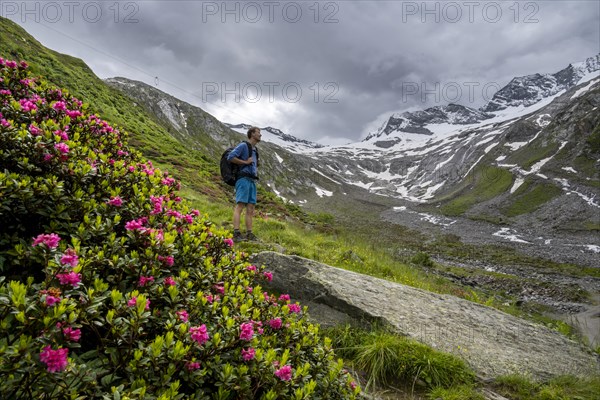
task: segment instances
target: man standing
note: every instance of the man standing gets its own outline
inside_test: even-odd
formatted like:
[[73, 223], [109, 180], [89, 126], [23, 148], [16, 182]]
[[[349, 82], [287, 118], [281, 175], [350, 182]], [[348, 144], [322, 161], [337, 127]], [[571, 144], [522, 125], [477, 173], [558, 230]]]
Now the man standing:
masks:
[[255, 127], [251, 127], [247, 133], [248, 141], [239, 143], [230, 153], [227, 160], [240, 166], [235, 186], [236, 202], [233, 215], [234, 236], [233, 237], [234, 242], [245, 240], [240, 231], [240, 221], [242, 212], [245, 207], [246, 215], [245, 221], [246, 229], [246, 240], [257, 240], [257, 237], [252, 233], [253, 218], [257, 195], [256, 182], [258, 179], [258, 153], [255, 147], [261, 140], [261, 133], [259, 128]]

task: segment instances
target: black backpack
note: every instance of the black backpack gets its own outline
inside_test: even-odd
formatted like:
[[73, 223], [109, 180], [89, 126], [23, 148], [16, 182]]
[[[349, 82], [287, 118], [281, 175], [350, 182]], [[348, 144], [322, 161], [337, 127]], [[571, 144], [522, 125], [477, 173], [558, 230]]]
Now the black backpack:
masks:
[[[228, 147], [224, 152], [221, 157], [220, 164], [220, 169], [222, 180], [227, 184], [234, 187], [238, 178], [240, 166], [231, 162], [226, 159], [235, 147]], [[249, 142], [245, 141], [245, 142], [248, 147], [249, 154], [252, 155], [252, 146]], [[258, 166], [258, 151], [256, 151], [257, 161]]]

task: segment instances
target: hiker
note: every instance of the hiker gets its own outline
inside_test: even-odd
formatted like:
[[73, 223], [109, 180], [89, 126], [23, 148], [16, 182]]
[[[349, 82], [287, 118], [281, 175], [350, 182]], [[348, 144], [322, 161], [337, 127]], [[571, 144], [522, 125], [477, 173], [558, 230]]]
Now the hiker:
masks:
[[[245, 240], [240, 231], [240, 221], [242, 212], [245, 207], [246, 211], [245, 223], [246, 227], [246, 240], [258, 240], [252, 231], [254, 213], [257, 195], [256, 182], [258, 179], [258, 154], [255, 146], [261, 141], [261, 133], [259, 128], [255, 127], [251, 127], [247, 132], [248, 141], [239, 143], [231, 152], [227, 158], [227, 160], [240, 166], [235, 186], [236, 205], [234, 209], [233, 216], [234, 235], [233, 238], [234, 242]], [[249, 147], [246, 143], [250, 143], [252, 150], [252, 154], [249, 153]]]

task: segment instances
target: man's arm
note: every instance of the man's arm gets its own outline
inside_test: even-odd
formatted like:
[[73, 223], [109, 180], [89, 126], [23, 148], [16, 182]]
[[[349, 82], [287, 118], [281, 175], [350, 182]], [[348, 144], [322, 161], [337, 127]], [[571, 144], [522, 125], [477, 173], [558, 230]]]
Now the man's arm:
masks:
[[250, 157], [246, 160], [242, 160], [237, 157], [235, 157], [230, 160], [230, 161], [235, 164], [240, 165], [248, 165], [252, 164], [253, 160], [253, 159], [254, 158]]
[[250, 157], [246, 160], [244, 160], [240, 158], [242, 155], [246, 147], [246, 143], [241, 143], [233, 149], [227, 158], [228, 160], [229, 161], [235, 164], [240, 165], [249, 165], [251, 164], [253, 160], [251, 154]]

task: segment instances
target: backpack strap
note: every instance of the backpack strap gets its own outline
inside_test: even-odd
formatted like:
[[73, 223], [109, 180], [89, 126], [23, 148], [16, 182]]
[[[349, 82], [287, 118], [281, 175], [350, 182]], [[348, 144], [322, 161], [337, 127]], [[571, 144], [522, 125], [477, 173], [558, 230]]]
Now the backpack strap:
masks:
[[[245, 142], [246, 144], [248, 149], [249, 155], [250, 158], [252, 155], [253, 146], [252, 146], [250, 142], [246, 141]], [[254, 150], [256, 152], [256, 156], [257, 160], [256, 159], [257, 166], [258, 168], [259, 164], [259, 154], [257, 149], [255, 147]]]

